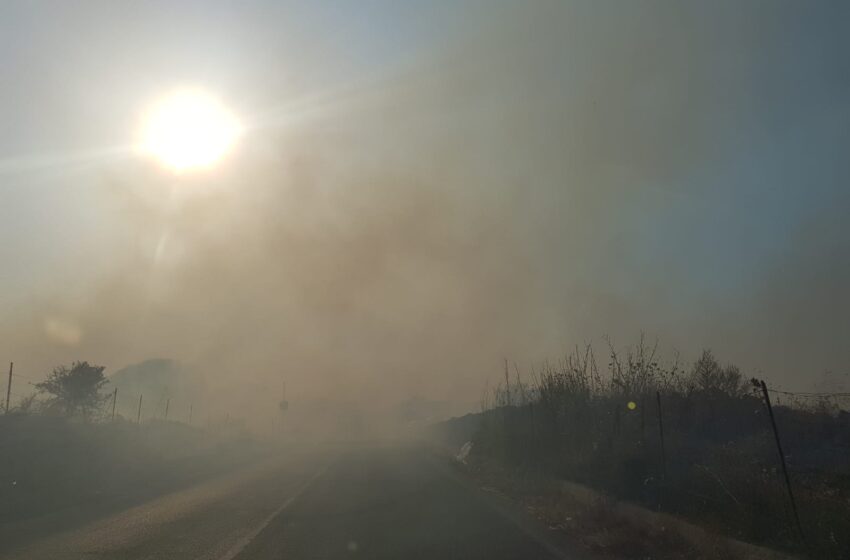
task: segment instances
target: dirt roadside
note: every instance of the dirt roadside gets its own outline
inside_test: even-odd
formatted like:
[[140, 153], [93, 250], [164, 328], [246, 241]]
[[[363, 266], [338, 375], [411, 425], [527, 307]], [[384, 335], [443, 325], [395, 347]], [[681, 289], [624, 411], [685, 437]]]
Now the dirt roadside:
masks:
[[795, 556], [721, 536], [671, 515], [652, 511], [633, 504], [618, 501], [579, 484], [549, 478], [539, 474], [512, 470], [470, 455], [464, 463], [457, 461], [453, 451], [440, 446], [433, 451], [452, 465], [453, 470], [483, 491], [509, 499], [519, 508], [535, 518], [549, 529], [566, 535], [581, 548], [586, 557], [600, 560], [629, 559], [677, 560], [681, 559], [706, 560], [714, 559], [733, 560], [794, 560]]

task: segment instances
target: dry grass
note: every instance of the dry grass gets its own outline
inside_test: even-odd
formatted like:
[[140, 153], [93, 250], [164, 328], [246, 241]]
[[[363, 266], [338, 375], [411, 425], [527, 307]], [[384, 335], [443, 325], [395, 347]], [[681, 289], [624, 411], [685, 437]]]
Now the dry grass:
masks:
[[474, 479], [482, 489], [511, 497], [530, 514], [551, 529], [560, 531], [570, 536], [571, 540], [582, 545], [590, 557], [602, 559], [706, 560], [710, 559], [737, 560], [751, 559], [778, 560], [792, 558], [780, 553], [727, 539], [676, 519], [671, 516], [657, 513], [629, 504], [621, 503], [581, 485], [560, 482], [537, 473], [509, 469], [497, 464], [477, 459], [464, 468], [465, 473]]
[[[505, 368], [505, 382], [485, 395], [473, 455], [479, 460], [498, 463], [517, 472], [537, 472], [554, 479], [574, 481], [654, 511], [664, 511], [735, 539], [820, 558], [850, 558], [850, 419], [850, 414], [816, 401], [812, 406], [773, 406], [807, 543], [803, 544], [789, 511], [789, 501], [764, 400], [735, 366], [720, 364], [707, 350], [691, 367], [683, 367], [678, 357], [664, 361], [656, 348], [641, 339], [637, 345], [620, 353], [610, 345], [607, 367], [599, 367], [592, 347], [578, 349], [557, 364], [545, 364], [523, 379], [517, 368]], [[620, 553], [616, 538], [607, 533], [595, 540]], [[664, 534], [647, 535], [648, 542], [663, 540]], [[722, 557], [721, 551], [711, 549], [710, 558]], [[664, 437], [662, 441], [659, 421], [663, 422]]]

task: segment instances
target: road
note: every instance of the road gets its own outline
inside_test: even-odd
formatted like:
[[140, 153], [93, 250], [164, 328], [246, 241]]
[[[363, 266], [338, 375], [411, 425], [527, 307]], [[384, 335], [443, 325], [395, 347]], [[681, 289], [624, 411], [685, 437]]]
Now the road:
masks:
[[415, 446], [371, 446], [300, 454], [294, 457], [277, 457], [260, 464], [151, 501], [71, 531], [44, 538], [35, 543], [0, 556], [4, 559], [142, 560], [147, 559], [213, 560], [346, 559], [529, 559], [576, 558], [563, 552], [565, 543], [514, 509], [503, 499], [483, 493], [457, 476], [449, 465]]

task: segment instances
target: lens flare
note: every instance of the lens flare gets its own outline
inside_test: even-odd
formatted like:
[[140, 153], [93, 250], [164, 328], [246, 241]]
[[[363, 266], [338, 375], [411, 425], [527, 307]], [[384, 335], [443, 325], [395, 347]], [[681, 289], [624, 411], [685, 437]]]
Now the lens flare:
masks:
[[165, 166], [178, 172], [211, 167], [229, 152], [243, 131], [238, 119], [216, 98], [204, 92], [196, 90], [182, 90], [167, 96], [155, 104], [145, 116], [142, 128], [140, 149], [146, 154], [153, 157]]

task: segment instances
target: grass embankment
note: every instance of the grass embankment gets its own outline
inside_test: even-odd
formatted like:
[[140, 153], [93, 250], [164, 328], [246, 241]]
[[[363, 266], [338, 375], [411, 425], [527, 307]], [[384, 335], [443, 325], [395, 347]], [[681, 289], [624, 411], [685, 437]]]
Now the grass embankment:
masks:
[[[733, 366], [721, 367], [708, 352], [689, 369], [661, 365], [654, 351], [641, 345], [622, 356], [613, 351], [606, 373], [598, 370], [590, 350], [572, 356], [556, 367], [548, 366], [533, 375], [531, 384], [510, 378], [485, 401], [486, 411], [479, 416], [470, 463], [477, 475], [499, 489], [522, 496], [528, 506], [549, 512], [551, 524], [558, 525], [557, 519], [572, 518], [564, 527], [575, 527], [578, 535], [594, 534], [590, 527], [629, 526], [602, 502], [599, 508], [575, 508], [548, 480], [578, 482], [615, 499], [639, 504], [649, 510], [666, 512], [722, 535], [815, 558], [850, 558], [850, 415], [822, 399], [808, 406], [774, 406], [805, 541], [796, 526], [764, 400]], [[623, 542], [626, 549], [608, 543], [618, 557], [661, 557], [659, 551], [644, 554], [635, 543], [660, 544], [675, 558], [686, 550], [676, 544], [677, 537], [658, 533], [640, 538], [632, 532]], [[663, 448], [659, 420], [659, 399], [664, 432]], [[704, 558], [730, 555], [716, 550]]]
[[12, 414], [0, 417], [0, 522], [4, 530], [3, 546], [26, 537], [28, 532], [37, 533], [68, 528], [74, 524], [166, 493], [237, 466], [261, 452], [260, 447], [245, 438], [234, 435], [225, 436], [173, 422], [152, 421], [141, 425], [121, 420], [109, 423], [86, 423], [57, 416], [30, 414]]

